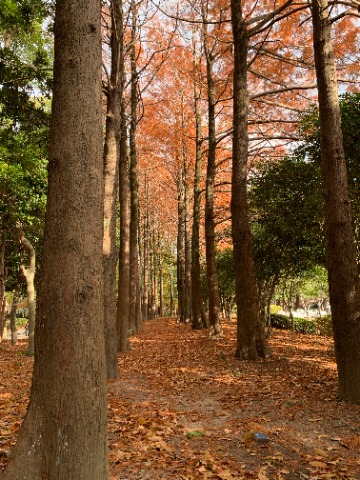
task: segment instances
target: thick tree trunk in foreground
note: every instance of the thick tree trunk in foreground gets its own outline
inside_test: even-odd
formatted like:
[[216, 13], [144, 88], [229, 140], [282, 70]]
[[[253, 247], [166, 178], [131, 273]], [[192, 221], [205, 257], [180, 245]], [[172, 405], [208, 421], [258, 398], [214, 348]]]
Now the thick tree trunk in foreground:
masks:
[[61, 0], [56, 3], [55, 26], [55, 54], [53, 111], [50, 142], [48, 201], [45, 226], [42, 268], [39, 287], [36, 325], [34, 373], [29, 407], [17, 442], [1, 480], [108, 480], [106, 373], [102, 291], [103, 285], [102, 245], [103, 235], [103, 172], [102, 163], [100, 3], [96, 0], [81, 2], [73, 0]]
[[331, 25], [329, 19], [330, 9], [326, 0], [312, 1], [314, 50], [318, 90], [323, 188], [324, 188], [325, 232], [330, 300], [331, 305], [336, 358], [338, 371], [338, 383], [339, 395], [345, 402], [360, 404], [360, 294], [356, 252], [351, 209], [348, 192], [346, 164], [344, 155], [335, 60], [331, 40]]
[[248, 108], [247, 75], [247, 62], [248, 42], [246, 26], [242, 18], [241, 2], [235, 0], [231, 0], [234, 47], [234, 71], [233, 75], [234, 91], [233, 140], [232, 199], [231, 197], [232, 230], [235, 272], [235, 287], [237, 311], [237, 349], [236, 356], [242, 359], [254, 360], [265, 355], [265, 338], [262, 332], [259, 315], [259, 305], [257, 295], [256, 277], [253, 256], [253, 243], [248, 215], [247, 190], [246, 182], [247, 176], [248, 142], [247, 122]]

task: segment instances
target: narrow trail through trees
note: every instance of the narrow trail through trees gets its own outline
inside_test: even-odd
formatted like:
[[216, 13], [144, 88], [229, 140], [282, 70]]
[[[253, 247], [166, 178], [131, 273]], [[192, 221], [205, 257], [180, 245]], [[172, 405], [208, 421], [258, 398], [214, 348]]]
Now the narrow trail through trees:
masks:
[[[175, 318], [162, 318], [146, 322], [142, 331], [131, 339], [132, 351], [119, 356], [120, 378], [109, 382], [109, 455], [111, 480], [182, 480], [205, 479], [236, 480], [242, 479], [279, 480], [311, 479], [324, 480], [338, 479], [360, 480], [360, 407], [345, 405], [337, 400], [336, 368], [332, 340], [324, 337], [294, 334], [287, 331], [275, 331], [271, 340], [272, 358], [265, 360], [239, 362], [234, 356], [236, 348], [236, 322], [224, 324], [225, 339], [213, 341], [208, 338], [206, 331], [191, 330], [190, 325], [177, 324]], [[0, 387], [0, 463], [5, 466], [7, 453], [15, 439], [27, 401], [31, 362], [6, 341], [0, 347], [1, 382]], [[271, 440], [264, 443], [254, 443], [253, 432], [264, 433]], [[20, 349], [25, 351], [25, 343], [21, 343]]]

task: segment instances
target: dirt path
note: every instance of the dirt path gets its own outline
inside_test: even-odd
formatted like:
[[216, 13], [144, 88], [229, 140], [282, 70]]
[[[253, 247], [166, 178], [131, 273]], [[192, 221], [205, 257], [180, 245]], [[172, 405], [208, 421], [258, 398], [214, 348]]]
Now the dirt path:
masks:
[[[265, 362], [238, 362], [235, 358], [235, 324], [225, 326], [226, 340], [214, 341], [208, 339], [206, 332], [191, 331], [190, 326], [178, 325], [174, 319], [160, 319], [146, 323], [144, 330], [133, 341], [133, 351], [120, 359], [121, 379], [110, 384], [110, 438], [113, 479], [205, 479], [210, 478], [228, 480], [243, 479], [360, 479], [360, 407], [345, 406], [336, 400], [336, 371], [330, 339], [313, 336], [300, 336], [286, 332], [276, 332], [271, 342], [273, 357]], [[254, 443], [253, 432], [264, 433], [270, 440], [263, 443]]]
[[[266, 361], [240, 362], [234, 358], [236, 329], [234, 324], [224, 324], [225, 339], [218, 341], [208, 340], [206, 331], [191, 331], [190, 326], [177, 324], [175, 320], [167, 318], [147, 322], [142, 332], [132, 340], [133, 350], [119, 359], [121, 378], [109, 382], [109, 453], [111, 480], [182, 480], [205, 479], [232, 480], [249, 479], [268, 480], [360, 480], [360, 407], [347, 406], [336, 400], [336, 371], [330, 339], [307, 335], [302, 336], [288, 332], [276, 332], [271, 342], [272, 358]], [[0, 349], [0, 467], [6, 463], [6, 452], [14, 441], [26, 408], [32, 360], [14, 352], [14, 348], [5, 342]], [[254, 442], [254, 433], [265, 434], [265, 442]]]

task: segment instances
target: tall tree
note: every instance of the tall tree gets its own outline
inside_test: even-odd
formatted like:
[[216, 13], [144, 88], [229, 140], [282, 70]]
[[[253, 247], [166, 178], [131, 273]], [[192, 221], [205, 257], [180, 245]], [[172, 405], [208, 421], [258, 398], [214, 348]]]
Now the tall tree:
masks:
[[212, 336], [222, 336], [222, 330], [220, 316], [220, 300], [216, 264], [215, 226], [214, 213], [214, 192], [216, 169], [216, 148], [217, 144], [216, 131], [216, 115], [215, 111], [216, 103], [216, 99], [214, 75], [214, 66], [215, 54], [213, 49], [209, 43], [211, 36], [208, 32], [208, 24], [207, 11], [209, 7], [207, 2], [201, 2], [203, 25], [203, 46], [206, 62], [207, 97], [208, 107], [208, 145], [207, 166], [206, 181], [205, 224], [206, 262], [207, 282], [209, 302], [209, 322]]
[[128, 132], [126, 108], [125, 69], [125, 46], [123, 2], [120, 0], [114, 3], [117, 12], [116, 19], [116, 25], [117, 39], [119, 43], [119, 51], [118, 78], [120, 93], [120, 129], [119, 152], [119, 190], [120, 218], [119, 217], [120, 235], [118, 289], [117, 314], [118, 351], [123, 352], [127, 351], [129, 347], [128, 337], [129, 333], [130, 276], [130, 203], [129, 180], [129, 169]]
[[256, 35], [272, 25], [278, 16], [291, 4], [291, 0], [286, 1], [278, 9], [250, 20], [244, 18], [242, 1], [231, 0], [231, 14], [234, 46], [233, 99], [233, 151], [231, 212], [232, 216], [232, 234], [234, 249], [235, 275], [237, 314], [237, 350], [236, 355], [241, 359], [249, 359], [253, 360], [266, 355], [266, 348], [263, 327], [260, 321], [253, 252], [253, 242], [249, 223], [246, 178], [247, 180], [249, 150], [248, 141], [248, 104], [249, 100], [248, 87], [248, 64], [249, 42], [250, 37]]
[[201, 183], [202, 145], [203, 141], [201, 132], [202, 128], [201, 113], [201, 82], [199, 76], [199, 67], [196, 52], [196, 42], [194, 38], [193, 49], [193, 61], [194, 101], [195, 131], [195, 156], [193, 206], [193, 219], [192, 230], [191, 253], [191, 290], [192, 312], [192, 328], [197, 329], [205, 328], [202, 321], [201, 310], [202, 305], [201, 284], [200, 251], [200, 231], [201, 209]]
[[338, 388], [340, 398], [350, 403], [360, 404], [360, 352], [359, 348], [360, 332], [360, 294], [359, 275], [356, 257], [356, 250], [351, 209], [348, 190], [347, 173], [343, 143], [337, 81], [336, 66], [331, 37], [331, 9], [327, 0], [315, 0], [311, 2], [313, 26], [313, 39], [318, 92], [320, 127], [320, 140], [324, 197], [325, 235], [329, 284], [329, 291], [332, 314], [335, 350], [338, 372]]
[[248, 147], [247, 117], [248, 113], [247, 70], [248, 42], [248, 31], [243, 18], [241, 2], [231, 0], [234, 47], [234, 71], [233, 75], [234, 91], [233, 152], [232, 187], [231, 209], [232, 213], [232, 233], [234, 249], [235, 277], [237, 313], [237, 350], [236, 355], [241, 359], [248, 359], [253, 360], [265, 355], [263, 346], [258, 343], [259, 314], [254, 263], [253, 262], [253, 245], [248, 216], [247, 191], [246, 190]]
[[111, 55], [111, 71], [106, 90], [107, 105], [103, 159], [104, 163], [104, 227], [103, 250], [104, 278], [104, 309], [105, 339], [107, 363], [107, 372], [108, 378], [117, 378], [118, 374], [117, 349], [117, 341], [116, 328], [117, 324], [116, 301], [116, 271], [118, 255], [116, 244], [117, 214], [117, 199], [119, 180], [118, 176], [119, 166], [120, 113], [120, 70], [122, 66], [120, 62], [120, 46], [122, 29], [120, 23], [122, 15], [118, 1], [113, 1], [111, 7], [111, 35], [110, 39]]
[[140, 329], [142, 321], [141, 314], [141, 294], [140, 285], [141, 278], [139, 260], [139, 240], [138, 236], [139, 218], [138, 174], [138, 158], [137, 151], [136, 134], [138, 119], [137, 113], [138, 101], [138, 76], [137, 67], [138, 11], [139, 5], [135, 0], [131, 0], [131, 24], [130, 67], [131, 71], [130, 88], [130, 192], [130, 206], [131, 210], [130, 231], [130, 291], [129, 314], [129, 324], [130, 332], [134, 333]]
[[103, 280], [102, 250], [103, 230], [103, 190], [101, 104], [101, 58], [100, 3], [95, 0], [80, 3], [74, 0], [60, 0], [56, 2], [55, 25], [55, 50], [53, 112], [51, 128], [49, 174], [49, 186], [42, 268], [38, 298], [38, 311], [36, 321], [35, 360], [30, 402], [16, 445], [2, 478], [6, 480], [67, 479], [107, 480], [108, 475], [106, 421], [106, 376], [102, 294]]

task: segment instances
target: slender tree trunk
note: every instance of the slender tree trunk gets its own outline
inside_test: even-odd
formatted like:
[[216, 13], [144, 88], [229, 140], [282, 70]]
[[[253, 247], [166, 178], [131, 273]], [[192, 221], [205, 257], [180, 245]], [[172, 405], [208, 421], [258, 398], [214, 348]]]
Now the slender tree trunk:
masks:
[[36, 325], [34, 370], [29, 407], [16, 444], [1, 480], [67, 480], [71, 479], [108, 480], [106, 372], [102, 290], [103, 286], [102, 243], [103, 237], [103, 191], [102, 140], [100, 3], [95, 0], [84, 2], [64, 0], [56, 2], [55, 25], [55, 52], [53, 102], [49, 162], [49, 185]]
[[312, 7], [314, 50], [318, 90], [323, 189], [324, 189], [325, 231], [330, 301], [331, 306], [336, 358], [338, 371], [338, 388], [340, 398], [349, 403], [360, 404], [360, 351], [359, 347], [360, 331], [360, 292], [352, 214], [348, 192], [347, 175], [342, 133], [335, 60], [331, 40], [330, 8], [327, 0], [316, 0], [311, 3]]
[[[138, 259], [137, 268], [137, 294], [136, 307], [135, 316], [136, 324], [135, 322], [137, 332], [141, 330], [143, 321], [142, 314], [142, 296], [141, 273], [141, 257], [139, 237], [140, 237], [139, 230], [138, 231], [138, 252], [137, 261]], [[138, 225], [139, 227], [139, 223], [138, 221]]]
[[174, 302], [174, 288], [171, 274], [170, 277], [170, 314], [171, 316], [176, 315], [176, 312]]
[[119, 12], [119, 4], [116, 0], [112, 2], [112, 28], [110, 44], [111, 50], [111, 72], [107, 94], [107, 110], [104, 149], [104, 228], [103, 251], [104, 275], [104, 312], [107, 371], [108, 378], [117, 378], [119, 374], [117, 356], [117, 339], [116, 282], [116, 270], [118, 253], [116, 245], [117, 207], [117, 197], [119, 182], [118, 176], [119, 166], [120, 109], [120, 76], [119, 72], [120, 64], [120, 42], [122, 41], [120, 23], [122, 19], [122, 12]]
[[185, 249], [186, 221], [185, 202], [184, 173], [181, 167], [177, 183], [178, 207], [178, 220], [177, 243], [177, 280], [178, 302], [178, 316], [180, 323], [185, 323]]
[[189, 192], [188, 169], [188, 156], [185, 135], [186, 128], [184, 106], [184, 96], [182, 91], [181, 96], [181, 102], [182, 110], [181, 108], [182, 120], [182, 131], [183, 135], [182, 144], [183, 174], [184, 204], [183, 206], [184, 210], [183, 215], [184, 213], [184, 299], [183, 303], [184, 313], [184, 322], [187, 323], [191, 321], [191, 234], [189, 222]]
[[14, 292], [11, 308], [10, 313], [10, 317], [11, 339], [11, 344], [15, 346], [16, 344], [17, 346], [18, 339], [16, 323], [16, 316], [17, 308], [19, 300], [19, 292], [18, 287]]
[[123, 25], [123, 2], [120, 0], [117, 2], [118, 14], [118, 26], [117, 30], [120, 43], [119, 54], [119, 73], [120, 95], [120, 129], [119, 152], [119, 181], [120, 227], [119, 267], [118, 289], [117, 318], [118, 344], [118, 352], [126, 352], [129, 348], [129, 326], [130, 304], [130, 212], [129, 157], [127, 131], [125, 82], [124, 30]]
[[[164, 289], [163, 268], [163, 262], [161, 250], [160, 249], [159, 260], [159, 288], [160, 308], [160, 317], [164, 317], [165, 316], [164, 295]], [[158, 241], [159, 241], [160, 244], [160, 238]]]
[[[144, 320], [148, 320], [149, 316], [149, 214], [147, 210], [144, 216], [143, 235], [143, 303], [142, 314]], [[148, 190], [147, 180], [145, 180], [146, 187], [146, 193]]]
[[130, 107], [131, 111], [130, 130], [130, 187], [131, 209], [130, 232], [130, 304], [129, 325], [130, 333], [133, 334], [137, 331], [137, 325], [141, 324], [141, 319], [137, 318], [139, 310], [137, 304], [140, 300], [139, 295], [139, 285], [138, 240], [139, 206], [138, 191], [137, 158], [136, 134], [137, 122], [137, 108], [138, 102], [136, 52], [137, 26], [137, 8], [135, 0], [131, 1], [132, 22], [130, 56], [131, 58], [131, 90]]
[[[192, 301], [192, 329], [201, 329], [205, 327], [202, 322], [201, 311], [202, 300], [201, 291], [200, 249], [200, 222], [201, 200], [201, 187], [200, 183], [201, 179], [202, 150], [201, 129], [201, 124], [200, 101], [201, 101], [200, 92], [197, 85], [197, 81], [195, 78], [194, 83], [194, 103], [196, 130], [196, 147], [195, 160], [194, 183], [193, 219], [192, 231], [191, 254], [191, 281], [192, 293], [191, 297]], [[195, 48], [193, 54], [195, 57]], [[195, 67], [195, 58], [194, 65]]]
[[[212, 54], [207, 45], [207, 33], [205, 30], [204, 37], [204, 48], [206, 61], [207, 71], [208, 105], [208, 152], [207, 165], [206, 188], [205, 219], [205, 233], [206, 253], [207, 275], [207, 281], [209, 301], [209, 322], [211, 331], [210, 334], [215, 337], [222, 337], [222, 329], [220, 319], [220, 302], [216, 261], [215, 231], [214, 212], [214, 190], [216, 170], [216, 135], [215, 112], [215, 87], [213, 73], [213, 61]], [[206, 29], [206, 23], [203, 28]]]
[[247, 190], [246, 184], [247, 176], [248, 142], [247, 122], [248, 108], [247, 75], [247, 64], [248, 42], [247, 29], [242, 17], [242, 10], [241, 1], [231, 0], [232, 22], [234, 45], [234, 66], [233, 81], [234, 87], [233, 142], [232, 196], [231, 201], [233, 250], [234, 252], [236, 301], [237, 309], [237, 347], [236, 356], [241, 359], [252, 360], [266, 356], [265, 337], [263, 333], [259, 316], [259, 306], [257, 294], [256, 276], [253, 258], [253, 244], [248, 215]]
[[28, 259], [27, 266], [21, 266], [21, 270], [26, 280], [28, 301], [28, 312], [29, 310], [28, 318], [29, 322], [28, 345], [27, 353], [30, 357], [34, 355], [35, 345], [34, 341], [35, 327], [36, 304], [35, 285], [34, 283], [36, 267], [36, 255], [35, 250], [32, 245], [20, 229], [18, 236], [23, 247], [27, 254]]
[[158, 292], [158, 274], [159, 270], [158, 265], [158, 254], [157, 256], [158, 247], [155, 230], [154, 228], [152, 238], [152, 246], [153, 254], [152, 258], [153, 260], [152, 265], [153, 277], [152, 275], [153, 283], [152, 289], [153, 295], [153, 319], [159, 316]]
[[6, 279], [5, 256], [6, 234], [5, 229], [1, 229], [0, 244], [0, 342], [2, 338], [6, 321], [5, 314], [5, 287]]

